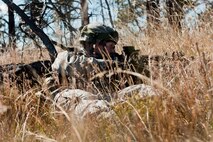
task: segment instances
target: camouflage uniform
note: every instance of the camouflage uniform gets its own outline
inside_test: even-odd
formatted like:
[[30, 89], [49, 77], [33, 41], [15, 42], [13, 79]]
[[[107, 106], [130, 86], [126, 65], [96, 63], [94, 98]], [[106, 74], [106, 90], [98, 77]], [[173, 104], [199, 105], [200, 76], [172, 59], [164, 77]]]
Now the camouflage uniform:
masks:
[[[107, 63], [105, 60], [101, 59], [97, 59], [93, 57], [88, 57], [85, 53], [84, 55], [84, 51], [75, 53], [76, 52], [71, 52], [65, 51], [60, 53], [59, 52], [58, 56], [52, 66], [53, 71], [57, 71], [58, 74], [67, 78], [68, 78], [68, 82], [78, 88], [84, 88], [83, 84], [88, 83], [89, 79], [94, 75], [100, 72], [105, 70], [107, 67]], [[64, 79], [63, 77], [62, 80]]]
[[[97, 86], [102, 86], [102, 88], [106, 89], [106, 84], [102, 81], [98, 80], [94, 81], [90, 81], [91, 77], [95, 75], [108, 69], [110, 62], [111, 64], [111, 59], [109, 60], [98, 58], [90, 54], [88, 54], [84, 47], [72, 52], [66, 51], [60, 52], [52, 65], [52, 70], [56, 72], [62, 80], [68, 77], [68, 84], [73, 89], [68, 89], [60, 90], [55, 93], [52, 93], [53, 98], [56, 103], [66, 109], [72, 111], [75, 115], [83, 117], [89, 114], [93, 114], [93, 113], [97, 114], [97, 112], [102, 111], [109, 111], [108, 106], [106, 102], [102, 97], [103, 96], [98, 94], [102, 93], [102, 90], [98, 89], [97, 90]], [[109, 40], [117, 43], [118, 39], [118, 33], [113, 29], [104, 25], [96, 24], [90, 24], [82, 28], [81, 33], [80, 41], [83, 46], [85, 46], [85, 43], [94, 44], [103, 40]], [[89, 90], [89, 93], [83, 90]], [[97, 94], [95, 96], [91, 93]], [[112, 58], [115, 59], [117, 58]]]
[[[64, 78], [68, 78], [68, 81], [72, 89], [66, 89], [55, 92], [53, 96], [54, 101], [68, 110], [70, 110], [76, 115], [82, 117], [86, 116], [89, 114], [96, 114], [99, 112], [110, 112], [109, 106], [107, 102], [111, 97], [114, 90], [110, 90], [114, 83], [112, 83], [111, 79], [106, 77], [102, 78], [103, 79], [98, 78], [91, 81], [92, 77], [100, 73], [100, 74], [107, 70], [113, 70], [119, 66], [118, 64], [122, 62], [123, 58], [118, 55], [113, 54], [109, 60], [103, 59], [100, 57], [96, 57], [88, 54], [84, 46], [84, 48], [71, 52], [66, 51], [59, 53], [56, 59], [52, 65], [52, 69]], [[118, 39], [118, 33], [113, 29], [104, 25], [96, 24], [90, 24], [82, 28], [81, 33], [80, 41], [85, 47], [86, 43], [95, 44], [103, 40], [110, 41], [117, 43]], [[150, 94], [148, 93], [154, 94], [150, 86], [140, 85], [126, 88], [126, 90], [122, 91], [115, 96], [123, 100], [125, 98], [125, 94], [131, 95], [134, 90], [143, 94]], [[107, 98], [106, 102], [105, 93], [112, 93], [110, 94], [106, 94]], [[117, 81], [119, 82], [122, 75]], [[85, 90], [90, 92], [83, 91]]]

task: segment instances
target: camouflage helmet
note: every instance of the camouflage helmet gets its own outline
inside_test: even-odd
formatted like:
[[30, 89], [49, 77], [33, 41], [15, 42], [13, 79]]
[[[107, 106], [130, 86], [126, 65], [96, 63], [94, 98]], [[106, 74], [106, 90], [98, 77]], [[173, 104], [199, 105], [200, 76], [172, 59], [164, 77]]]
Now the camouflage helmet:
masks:
[[94, 44], [95, 43], [98, 41], [102, 41], [103, 40], [108, 41], [106, 40], [115, 41], [113, 42], [117, 43], [119, 38], [118, 36], [118, 32], [114, 29], [108, 26], [101, 24], [89, 24], [85, 26], [84, 26], [81, 31], [80, 36], [80, 42], [89, 42]]

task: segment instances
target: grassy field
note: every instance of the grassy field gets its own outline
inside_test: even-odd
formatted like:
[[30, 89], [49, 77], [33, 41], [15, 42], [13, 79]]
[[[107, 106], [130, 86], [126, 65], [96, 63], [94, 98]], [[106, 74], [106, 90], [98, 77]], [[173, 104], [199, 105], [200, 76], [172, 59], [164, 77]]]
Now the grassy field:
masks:
[[[59, 141], [92, 141], [108, 142], [115, 141], [158, 141], [168, 142], [175, 141], [213, 141], [213, 94], [213, 31], [211, 23], [206, 25], [202, 29], [190, 33], [186, 30], [181, 34], [177, 34], [171, 30], [165, 29], [158, 30], [149, 35], [134, 35], [130, 33], [126, 36], [121, 36], [121, 40], [119, 46], [126, 44], [134, 45], [136, 48], [140, 49], [142, 54], [155, 55], [164, 55], [165, 53], [172, 54], [173, 51], [182, 51], [186, 58], [195, 57], [186, 67], [179, 64], [174, 64], [172, 70], [152, 70], [151, 85], [153, 81], [159, 85], [154, 85], [159, 91], [159, 96], [140, 98], [134, 97], [130, 98], [125, 102], [115, 104], [112, 108], [117, 114], [108, 118], [101, 118], [91, 117], [83, 121], [76, 120], [69, 114], [62, 113], [62, 110], [56, 111], [51, 108], [52, 104], [50, 100], [36, 96], [35, 92], [39, 90], [35, 87], [28, 90], [23, 94], [20, 94], [13, 82], [5, 80], [4, 85], [1, 85], [0, 96], [0, 141], [46, 141], [50, 142]], [[24, 53], [23, 58], [17, 53], [8, 52], [1, 56], [1, 64], [11, 63], [28, 62], [37, 60], [40, 58], [37, 53]], [[43, 58], [49, 58], [45, 52]], [[46, 96], [48, 99], [50, 96]]]

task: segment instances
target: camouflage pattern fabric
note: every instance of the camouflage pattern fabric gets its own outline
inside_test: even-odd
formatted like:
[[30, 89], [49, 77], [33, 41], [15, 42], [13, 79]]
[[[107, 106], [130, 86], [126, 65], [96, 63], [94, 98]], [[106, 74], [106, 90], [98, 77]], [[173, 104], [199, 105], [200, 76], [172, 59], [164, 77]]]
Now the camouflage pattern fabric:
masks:
[[[102, 59], [97, 59], [93, 57], [87, 57], [83, 49], [81, 52], [70, 52], [66, 51], [59, 53], [56, 59], [52, 65], [52, 70], [56, 72], [58, 74], [62, 76], [61, 79], [62, 80], [66, 78], [68, 78], [68, 81], [70, 85], [75, 88], [85, 89], [89, 89], [84, 87], [87, 87], [92, 88], [94, 91], [94, 86], [92, 86], [94, 83], [94, 81], [90, 83], [90, 79], [95, 75], [104, 71], [109, 70], [109, 63], [113, 62], [109, 60], [109, 61]], [[103, 88], [107, 86], [102, 84]], [[91, 86], [86, 86], [89, 84]]]
[[138, 84], [136, 85], [132, 85], [125, 88], [118, 92], [118, 95], [117, 95], [119, 99], [124, 100], [129, 97], [131, 97], [135, 95], [137, 95], [141, 97], [141, 98], [151, 96], [155, 96], [160, 95], [156, 92], [160, 92], [155, 90], [157, 89], [154, 89], [154, 87], [148, 85], [142, 84]]
[[[118, 103], [122, 103], [124, 100], [125, 102], [128, 97], [133, 97], [136, 95], [142, 98], [146, 97], [150, 97], [158, 95], [157, 91], [151, 86], [142, 84], [138, 84], [140, 85], [133, 85], [126, 88], [118, 92], [117, 96], [115, 96], [112, 100], [108, 101], [101, 97], [103, 95], [101, 94], [95, 94], [79, 89], [68, 89], [70, 88], [61, 89], [55, 88], [56, 90], [49, 88], [50, 94], [54, 94], [53, 101], [54, 101], [53, 106], [53, 111], [63, 108], [69, 115], [78, 119], [83, 119], [91, 116], [102, 117], [109, 117], [113, 115], [114, 115], [114, 111], [110, 108], [115, 104]], [[48, 86], [52, 86], [51, 79], [47, 79], [44, 81], [46, 81], [43, 87], [45, 88]], [[37, 95], [41, 95], [42, 91], [35, 94]]]
[[57, 57], [52, 65], [52, 67], [53, 71], [57, 71], [57, 73], [62, 74], [63, 74], [65, 70], [66, 75], [71, 76], [75, 76], [77, 72], [79, 74], [83, 74], [86, 72], [93, 72], [91, 71], [95, 69], [95, 66], [97, 66], [103, 69], [106, 67], [106, 62], [102, 59], [97, 59], [93, 57], [88, 57], [83, 49], [79, 52], [72, 52], [64, 51], [60, 53], [59, 53]]
[[89, 92], [83, 91], [85, 90], [75, 89], [64, 89], [55, 96], [54, 100], [57, 104], [61, 106], [67, 111], [71, 112], [73, 116], [74, 116], [81, 119], [87, 117], [85, 116], [93, 115], [97, 115], [103, 112], [107, 112], [110, 110], [108, 104], [105, 100], [100, 100], [97, 95], [95, 95]]

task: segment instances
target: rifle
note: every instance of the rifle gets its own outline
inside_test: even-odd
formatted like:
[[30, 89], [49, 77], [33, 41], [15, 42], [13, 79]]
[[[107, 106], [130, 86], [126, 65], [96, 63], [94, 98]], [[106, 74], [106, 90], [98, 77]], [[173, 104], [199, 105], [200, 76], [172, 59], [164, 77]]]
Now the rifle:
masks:
[[168, 55], [168, 53], [166, 53], [163, 55], [142, 55], [140, 52], [140, 50], [136, 50], [134, 46], [124, 46], [123, 49], [124, 55], [126, 56], [126, 60], [127, 62], [131, 67], [131, 69], [148, 77], [150, 77], [150, 65], [151, 65], [155, 67], [166, 67], [173, 68], [176, 62], [180, 62], [183, 66], [183, 67], [189, 64], [190, 61], [193, 60], [193, 57], [189, 58], [186, 58], [184, 53], [181, 51], [176, 51], [172, 52], [171, 56]]

